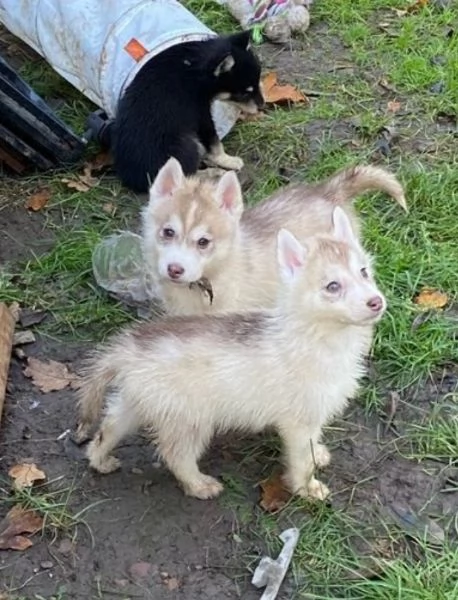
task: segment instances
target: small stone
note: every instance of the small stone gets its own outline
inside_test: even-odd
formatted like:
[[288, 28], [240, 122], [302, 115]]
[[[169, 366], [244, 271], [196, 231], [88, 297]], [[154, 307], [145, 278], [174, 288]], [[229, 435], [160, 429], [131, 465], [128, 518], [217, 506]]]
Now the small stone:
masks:
[[132, 473], [137, 475], [141, 475], [143, 474], [143, 470], [139, 468], [133, 467], [131, 470]]
[[173, 591], [179, 588], [179, 582], [177, 578], [173, 577], [166, 580], [165, 584], [169, 591]]
[[40, 564], [41, 568], [46, 570], [50, 569], [54, 566], [52, 562], [50, 561], [42, 561]]
[[129, 569], [130, 574], [134, 578], [145, 578], [151, 573], [152, 569], [152, 563], [142, 561], [133, 564]]
[[168, 572], [161, 572], [160, 574], [161, 578], [165, 579], [169, 577], [169, 576]]
[[114, 582], [118, 587], [125, 587], [128, 585], [129, 581], [126, 579], [115, 579]]
[[16, 331], [13, 337], [13, 346], [16, 346], [26, 344], [34, 343], [36, 340], [35, 336], [32, 331], [28, 330], [23, 330], [25, 331]]
[[32, 435], [30, 428], [27, 425], [23, 427], [22, 434], [22, 438], [25, 439], [31, 439]]
[[195, 565], [195, 570], [199, 570], [197, 571], [203, 570], [203, 565], [197, 564], [199, 565]]
[[446, 85], [444, 81], [442, 80], [437, 82], [430, 87], [430, 91], [435, 94], [439, 94], [443, 93], [446, 89]]
[[72, 553], [74, 550], [74, 545], [73, 543], [70, 539], [66, 538], [60, 542], [58, 549], [59, 552], [64, 555], [68, 555]]

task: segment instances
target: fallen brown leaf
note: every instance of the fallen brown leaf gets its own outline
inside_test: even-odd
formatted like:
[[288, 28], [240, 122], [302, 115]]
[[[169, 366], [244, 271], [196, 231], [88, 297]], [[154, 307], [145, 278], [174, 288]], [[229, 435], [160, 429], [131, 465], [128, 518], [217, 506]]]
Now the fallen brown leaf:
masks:
[[416, 0], [404, 9], [400, 9], [394, 8], [392, 10], [396, 15], [397, 17], [401, 18], [405, 16], [423, 8], [428, 4], [428, 0]]
[[87, 163], [87, 167], [89, 167], [89, 171], [90, 173], [99, 171], [104, 168], [113, 164], [113, 158], [111, 154], [106, 151], [102, 151], [95, 156], [92, 160]]
[[30, 510], [25, 510], [21, 505], [16, 505], [8, 512], [6, 516], [0, 524], [0, 549], [5, 550], [11, 549], [16, 550], [24, 550], [33, 545], [31, 540], [22, 534], [34, 534], [42, 529], [44, 518], [35, 512]]
[[270, 72], [262, 79], [262, 87], [264, 99], [266, 103], [278, 103], [290, 101], [293, 102], [306, 102], [306, 97], [297, 88], [289, 84], [283, 85], [278, 84], [277, 79], [277, 74], [274, 72]]
[[261, 492], [261, 498], [260, 505], [266, 512], [276, 512], [284, 507], [291, 497], [290, 493], [285, 487], [281, 477], [281, 474], [277, 472], [270, 477], [260, 482]]
[[79, 387], [80, 383], [79, 379], [75, 374], [71, 373], [65, 364], [51, 360], [46, 362], [30, 357], [28, 359], [28, 365], [24, 370], [24, 375], [31, 378], [34, 384], [38, 387], [45, 393], [52, 391], [61, 390], [68, 386], [75, 388]]
[[406, 8], [407, 13], [412, 13], [423, 8], [427, 5], [429, 0], [415, 0], [411, 5]]
[[31, 487], [35, 481], [42, 481], [46, 479], [46, 475], [44, 472], [37, 468], [36, 464], [32, 463], [22, 463], [14, 466], [9, 470], [8, 475], [14, 479], [14, 486], [17, 490], [21, 490], [27, 487]]
[[83, 193], [88, 191], [99, 183], [99, 179], [92, 176], [91, 168], [88, 163], [84, 168], [83, 174], [78, 176], [73, 179], [64, 178], [60, 181], [66, 184], [68, 188], [75, 189], [78, 191]]
[[51, 190], [48, 188], [43, 188], [29, 197], [25, 205], [26, 209], [34, 211], [39, 211], [47, 204], [51, 197]]
[[428, 287], [424, 287], [417, 296], [414, 301], [419, 307], [426, 309], [433, 309], [431, 308], [439, 309], [445, 307], [448, 302], [448, 295], [445, 293], [433, 288]]
[[394, 101], [389, 101], [387, 104], [387, 110], [392, 113], [397, 113], [401, 108], [401, 104], [399, 101], [393, 100]]

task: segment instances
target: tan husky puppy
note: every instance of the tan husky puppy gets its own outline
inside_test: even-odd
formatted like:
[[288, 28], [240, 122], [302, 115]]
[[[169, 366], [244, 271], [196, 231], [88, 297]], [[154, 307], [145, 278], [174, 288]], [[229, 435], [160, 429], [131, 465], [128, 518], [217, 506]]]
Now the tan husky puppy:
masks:
[[374, 280], [369, 257], [362, 248], [344, 211], [338, 206], [333, 212], [330, 234], [310, 239], [304, 246], [287, 230], [279, 230], [277, 246], [277, 267], [282, 282], [276, 308], [268, 311], [212, 316], [171, 317], [162, 321], [141, 323], [124, 331], [99, 350], [90, 363], [80, 394], [81, 418], [77, 434], [78, 441], [86, 440], [106, 400], [106, 410], [100, 427], [87, 451], [90, 465], [101, 473], [108, 473], [119, 467], [119, 460], [110, 453], [122, 438], [142, 427], [148, 430], [160, 456], [188, 494], [202, 499], [214, 497], [222, 491], [221, 482], [199, 470], [198, 461], [216, 434], [231, 430], [255, 432], [274, 427], [283, 441], [286, 482], [292, 493], [323, 499], [330, 491], [314, 477], [314, 467], [327, 465], [331, 457], [326, 448], [319, 443], [322, 427], [337, 414], [356, 393], [359, 379], [364, 372], [364, 356], [371, 343], [374, 325], [384, 314], [386, 303]]

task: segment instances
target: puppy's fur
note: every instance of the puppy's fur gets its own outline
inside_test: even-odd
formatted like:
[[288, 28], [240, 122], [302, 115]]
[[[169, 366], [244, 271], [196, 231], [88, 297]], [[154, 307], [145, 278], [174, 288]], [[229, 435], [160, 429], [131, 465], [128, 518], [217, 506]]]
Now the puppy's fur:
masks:
[[[369, 189], [380, 189], [390, 194], [405, 208], [405, 202], [402, 187], [393, 175], [382, 169], [371, 166], [359, 166], [339, 172], [326, 181], [315, 185], [298, 184], [281, 190], [262, 203], [243, 211], [241, 190], [236, 175], [230, 172], [225, 174], [217, 184], [184, 177], [178, 163], [171, 159], [159, 173], [150, 191], [150, 201], [143, 213], [143, 234], [145, 259], [159, 295], [168, 314], [175, 315], [231, 312], [272, 307], [278, 294], [279, 280], [274, 258], [276, 233], [280, 227], [288, 228], [301, 242], [311, 235], [330, 232], [332, 211], [336, 205], [342, 206], [350, 218], [355, 230], [359, 232], [359, 223], [350, 201], [359, 194]], [[206, 277], [212, 285], [214, 297], [212, 305], [196, 285], [190, 288], [189, 283]]]
[[260, 64], [249, 46], [250, 36], [248, 31], [236, 35], [180, 44], [169, 48], [150, 60], [138, 73], [120, 100], [114, 125], [112, 138], [115, 169], [124, 185], [139, 193], [148, 191], [148, 181], [153, 180], [159, 170], [172, 155], [178, 160], [187, 175], [196, 173], [203, 158], [209, 164], [224, 168], [237, 170], [242, 168], [243, 162], [240, 158], [227, 155], [217, 136], [210, 110], [212, 102], [217, 98], [237, 103], [246, 112], [255, 112], [263, 103], [260, 87]]
[[101, 409], [107, 387], [111, 388], [103, 421], [87, 451], [90, 466], [106, 474], [119, 466], [119, 460], [109, 454], [123, 437], [142, 426], [148, 429], [161, 457], [189, 495], [204, 499], [216, 496], [223, 488], [216, 479], [199, 471], [198, 462], [214, 435], [228, 430], [257, 431], [273, 426], [284, 443], [285, 479], [292, 493], [324, 499], [328, 489], [313, 477], [314, 465], [324, 466], [331, 460], [327, 449], [319, 443], [323, 425], [343, 409], [348, 399], [353, 397], [364, 369], [363, 358], [371, 343], [373, 327], [385, 311], [385, 302], [372, 277], [369, 257], [362, 249], [343, 210], [334, 209], [332, 235], [309, 240], [304, 248], [289, 231], [281, 230], [278, 235], [277, 256], [283, 284], [276, 310], [216, 316], [175, 317], [158, 322], [140, 324], [121, 333], [96, 355], [88, 370], [80, 395], [81, 419], [77, 435], [80, 441], [86, 438]]

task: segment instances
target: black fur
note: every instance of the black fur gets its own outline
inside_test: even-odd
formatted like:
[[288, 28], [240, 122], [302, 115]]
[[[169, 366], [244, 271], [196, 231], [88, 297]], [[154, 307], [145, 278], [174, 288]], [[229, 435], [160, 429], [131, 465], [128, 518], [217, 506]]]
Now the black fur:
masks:
[[[149, 180], [154, 179], [158, 171], [172, 155], [181, 163], [185, 175], [196, 173], [201, 162], [202, 150], [198, 142], [208, 151], [218, 140], [210, 110], [212, 101], [221, 94], [227, 94], [230, 100], [241, 103], [253, 102], [258, 106], [262, 106], [263, 100], [260, 90], [260, 63], [249, 48], [249, 31], [230, 36], [214, 38], [206, 41], [184, 43], [171, 47], [149, 61], [136, 76], [120, 100], [113, 129], [112, 146], [116, 171], [123, 184], [137, 192], [147, 192]], [[230, 70], [218, 72], [218, 68], [222, 63], [230, 66], [232, 59], [234, 63]]]

